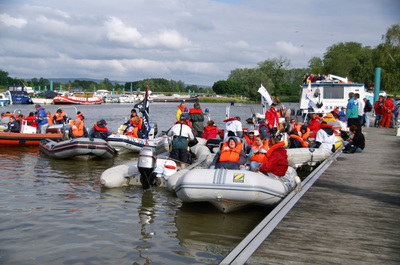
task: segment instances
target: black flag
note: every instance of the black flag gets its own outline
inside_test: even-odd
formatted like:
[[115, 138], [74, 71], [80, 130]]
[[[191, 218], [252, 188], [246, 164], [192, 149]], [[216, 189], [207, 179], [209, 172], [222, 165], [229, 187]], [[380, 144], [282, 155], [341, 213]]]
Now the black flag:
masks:
[[148, 91], [148, 85], [147, 87], [145, 97], [143, 101], [135, 105], [134, 104], [134, 108], [138, 108], [138, 109], [142, 114], [142, 126], [141, 130], [145, 138], [148, 139], [148, 134], [151, 128], [149, 122], [149, 110]]

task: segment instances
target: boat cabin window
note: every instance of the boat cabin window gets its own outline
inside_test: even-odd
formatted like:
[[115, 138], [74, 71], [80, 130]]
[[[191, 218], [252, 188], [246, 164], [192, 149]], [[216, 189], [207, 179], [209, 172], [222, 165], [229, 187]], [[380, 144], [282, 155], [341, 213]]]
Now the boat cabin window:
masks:
[[343, 99], [344, 97], [344, 88], [342, 85], [341, 87], [337, 86], [333, 87], [334, 86], [324, 86], [323, 93], [323, 98], [326, 99]]

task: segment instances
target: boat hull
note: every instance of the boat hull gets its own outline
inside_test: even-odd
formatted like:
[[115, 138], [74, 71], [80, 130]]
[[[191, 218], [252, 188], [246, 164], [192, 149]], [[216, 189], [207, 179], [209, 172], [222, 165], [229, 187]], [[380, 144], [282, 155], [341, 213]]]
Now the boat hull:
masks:
[[58, 142], [48, 139], [43, 140], [40, 144], [40, 150], [50, 157], [57, 159], [66, 159], [74, 157], [80, 157], [86, 159], [91, 159], [96, 157], [109, 159], [113, 157], [115, 153], [115, 149], [112, 147], [105, 141], [101, 139], [83, 138], [74, 138], [74, 139]]
[[26, 133], [11, 133], [1, 132], [0, 135], [0, 146], [38, 146], [42, 140], [46, 139], [50, 139], [55, 141], [60, 140], [64, 137], [62, 133], [48, 133], [44, 134]]
[[249, 171], [220, 169], [195, 169], [187, 173], [177, 181], [175, 190], [176, 194], [184, 203], [199, 202], [208, 202], [214, 205], [216, 208], [225, 213], [231, 212], [252, 204], [264, 206], [273, 206], [277, 204], [291, 192], [296, 186], [296, 176], [298, 179], [296, 172], [293, 168], [289, 167], [288, 171], [284, 177], [271, 177], [262, 173]]
[[198, 96], [188, 97], [176, 96], [178, 97], [172, 96], [167, 96], [163, 97], [153, 97], [152, 100], [154, 103], [159, 102], [190, 102], [192, 103], [199, 102], [199, 98]]
[[158, 137], [154, 139], [149, 139], [146, 143], [146, 139], [140, 139], [125, 135], [115, 134], [116, 135], [111, 135], [107, 138], [107, 142], [119, 152], [130, 151], [139, 153], [142, 148], [146, 146], [150, 147], [154, 147], [158, 153], [167, 152], [169, 147], [168, 138], [167, 136]]
[[72, 97], [64, 96], [57, 96], [53, 98], [54, 104], [74, 104], [89, 105], [100, 104], [103, 102], [102, 98], [95, 97], [89, 98], [82, 97], [78, 97], [70, 96]]

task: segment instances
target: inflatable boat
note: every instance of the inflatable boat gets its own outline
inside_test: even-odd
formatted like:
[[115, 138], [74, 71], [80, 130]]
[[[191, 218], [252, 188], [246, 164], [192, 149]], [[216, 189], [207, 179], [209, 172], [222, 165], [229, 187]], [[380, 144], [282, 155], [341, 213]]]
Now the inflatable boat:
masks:
[[57, 159], [66, 159], [70, 158], [77, 157], [85, 159], [100, 158], [104, 158], [108, 159], [113, 157], [116, 151], [113, 147], [109, 145], [106, 141], [102, 139], [92, 138], [76, 138], [72, 139], [58, 142], [50, 139], [46, 139], [41, 142], [39, 146], [41, 151], [50, 157]]
[[169, 147], [168, 136], [163, 136], [152, 139], [148, 139], [146, 144], [146, 139], [134, 138], [135, 137], [119, 134], [115, 134], [111, 135], [107, 138], [107, 142], [119, 152], [131, 151], [139, 153], [142, 148], [146, 146], [155, 148], [157, 153], [167, 152]]
[[301, 182], [294, 168], [289, 167], [285, 176], [281, 177], [266, 175], [260, 172], [256, 172], [241, 170], [213, 169], [195, 169], [188, 172], [178, 179], [175, 189], [175, 193], [184, 203], [199, 202], [208, 202], [214, 205], [216, 208], [225, 213], [231, 212], [253, 204], [264, 206], [273, 206], [277, 204], [298, 186], [300, 187]]
[[138, 160], [110, 168], [104, 171], [101, 176], [100, 180], [102, 187], [109, 188], [116, 188], [131, 185], [143, 187], [145, 189], [151, 186], [156, 186], [167, 187], [172, 191], [174, 190], [176, 182], [183, 174], [196, 168], [207, 168], [212, 161], [213, 157], [210, 151], [205, 145], [205, 140], [198, 137], [199, 143], [192, 147], [191, 150], [195, 156], [191, 164], [186, 165], [184, 169], [180, 170], [180, 163], [169, 158], [169, 153], [165, 153], [157, 156], [155, 148], [143, 147], [139, 154]]

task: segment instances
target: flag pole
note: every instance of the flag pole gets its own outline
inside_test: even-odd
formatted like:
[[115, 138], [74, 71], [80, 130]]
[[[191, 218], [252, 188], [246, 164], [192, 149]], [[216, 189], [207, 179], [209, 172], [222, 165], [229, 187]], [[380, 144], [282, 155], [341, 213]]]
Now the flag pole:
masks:
[[[147, 84], [146, 95], [146, 102], [145, 100], [147, 106], [148, 102], [148, 90], [149, 86]], [[148, 129], [147, 127], [146, 132], [146, 148], [148, 144], [148, 132], [149, 134]], [[145, 111], [147, 110], [145, 105]]]

